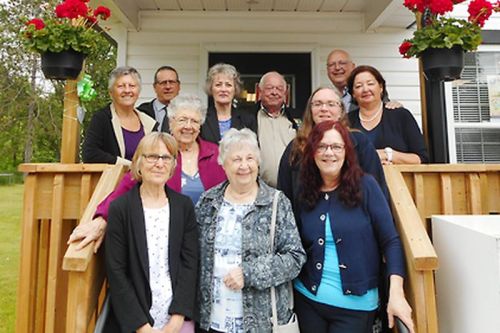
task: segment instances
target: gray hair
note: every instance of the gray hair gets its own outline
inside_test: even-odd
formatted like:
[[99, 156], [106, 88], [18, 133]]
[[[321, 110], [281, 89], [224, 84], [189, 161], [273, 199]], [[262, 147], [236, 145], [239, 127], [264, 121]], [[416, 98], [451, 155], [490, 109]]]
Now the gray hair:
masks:
[[137, 83], [139, 87], [139, 90], [141, 90], [142, 81], [139, 73], [135, 68], [128, 66], [121, 66], [123, 67], [118, 67], [116, 68], [110, 73], [108, 83], [108, 89], [110, 92], [115, 83], [117, 79], [121, 77], [126, 75], [130, 75]]
[[234, 128], [230, 128], [223, 136], [219, 144], [219, 149], [218, 164], [223, 165], [224, 161], [227, 156], [228, 152], [235, 146], [240, 145], [248, 146], [255, 151], [256, 157], [260, 166], [261, 160], [261, 155], [258, 143], [256, 134], [252, 130], [245, 128], [238, 130]]
[[276, 75], [280, 77], [284, 85], [284, 88], [287, 89], [287, 83], [284, 77], [279, 73], [275, 71], [271, 71], [264, 74], [261, 78], [258, 85], [260, 89], [263, 89], [264, 87], [265, 82], [269, 76], [274, 75]]
[[182, 109], [186, 109], [195, 111], [200, 114], [201, 125], [205, 122], [207, 111], [203, 104], [201, 100], [197, 95], [193, 94], [189, 94], [180, 94], [171, 100], [168, 106], [167, 111], [167, 115], [169, 119], [174, 118], [177, 112]]
[[242, 86], [242, 82], [240, 76], [240, 74], [233, 65], [223, 63], [219, 63], [212, 66], [208, 71], [204, 89], [206, 94], [209, 96], [212, 96], [212, 86], [215, 76], [219, 74], [227, 75], [228, 77], [232, 78], [234, 82], [235, 92], [235, 96], [239, 95], [241, 91]]

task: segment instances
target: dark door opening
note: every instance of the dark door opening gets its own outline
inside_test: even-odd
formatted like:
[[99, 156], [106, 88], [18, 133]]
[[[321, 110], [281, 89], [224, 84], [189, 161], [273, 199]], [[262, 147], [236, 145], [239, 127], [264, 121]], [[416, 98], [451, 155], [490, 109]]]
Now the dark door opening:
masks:
[[290, 88], [289, 99], [289, 105], [295, 109], [294, 118], [301, 118], [308, 98], [311, 92], [311, 53], [223, 53], [211, 52], [209, 55], [209, 67], [221, 62], [230, 64], [236, 67], [240, 74], [243, 82], [243, 90], [238, 99], [238, 108], [246, 110], [255, 110], [257, 101], [255, 101], [255, 88], [262, 75], [269, 71], [276, 71], [284, 76]]

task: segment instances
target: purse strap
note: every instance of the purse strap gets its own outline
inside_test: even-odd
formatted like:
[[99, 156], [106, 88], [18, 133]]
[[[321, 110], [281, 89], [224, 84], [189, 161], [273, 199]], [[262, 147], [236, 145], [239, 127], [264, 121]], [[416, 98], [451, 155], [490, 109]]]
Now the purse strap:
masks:
[[[279, 191], [275, 191], [273, 202], [271, 224], [270, 228], [271, 244], [271, 253], [275, 254], [274, 253], [274, 239], [276, 224], [277, 206], [279, 194]], [[273, 327], [278, 327], [277, 315], [276, 292], [275, 287], [271, 285], [271, 294], [272, 316], [272, 321]], [[293, 311], [293, 305], [294, 301], [293, 298], [293, 294], [292, 283], [288, 281], [289, 297], [289, 309]]]

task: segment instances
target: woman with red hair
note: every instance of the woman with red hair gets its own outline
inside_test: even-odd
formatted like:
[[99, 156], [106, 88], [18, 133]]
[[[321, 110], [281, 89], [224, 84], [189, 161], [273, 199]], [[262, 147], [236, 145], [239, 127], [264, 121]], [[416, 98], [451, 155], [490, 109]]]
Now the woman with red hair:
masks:
[[298, 226], [304, 247], [307, 253], [307, 261], [294, 285], [296, 291], [295, 310], [299, 318], [300, 330], [304, 332], [366, 333], [371, 332], [373, 322], [379, 303], [378, 292], [380, 263], [383, 256], [387, 263], [387, 273], [390, 283], [387, 311], [389, 319], [389, 327], [394, 327], [394, 316], [399, 317], [414, 333], [410, 307], [405, 298], [403, 289], [404, 261], [401, 243], [393, 222], [388, 203], [375, 179], [370, 175], [364, 173], [358, 164], [355, 150], [350, 138], [350, 131], [339, 122], [325, 121], [314, 126], [306, 142], [300, 170], [301, 184], [309, 184], [301, 188]]

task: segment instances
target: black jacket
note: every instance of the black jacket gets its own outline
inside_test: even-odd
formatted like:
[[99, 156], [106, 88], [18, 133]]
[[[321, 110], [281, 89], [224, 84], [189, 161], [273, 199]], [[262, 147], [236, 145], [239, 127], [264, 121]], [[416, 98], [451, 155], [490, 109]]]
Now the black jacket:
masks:
[[[154, 99], [149, 102], [146, 102], [141, 104], [136, 108], [140, 111], [145, 113], [154, 119], [156, 119], [155, 114], [153, 103], [156, 99]], [[165, 117], [163, 121], [162, 126], [160, 130], [163, 132], [170, 133], [168, 117], [166, 114]]]
[[[398, 151], [406, 153], [413, 153], [419, 156], [422, 163], [429, 163], [429, 156], [425, 144], [423, 136], [417, 123], [410, 111], [402, 107], [393, 110], [389, 110], [384, 107], [379, 126], [380, 127], [378, 136], [373, 144], [376, 149], [383, 149], [386, 147], [390, 147]], [[365, 132], [367, 132], [361, 124], [359, 117], [359, 109], [348, 114], [351, 126]]]
[[[110, 316], [106, 324], [105, 332], [120, 332], [116, 327], [121, 327], [121, 332], [135, 332], [137, 328], [147, 323], [154, 324], [149, 312], [152, 304], [152, 297], [149, 281], [149, 267], [147, 243], [143, 207], [139, 192], [140, 182], [128, 192], [111, 203], [109, 211], [108, 222], [105, 241], [105, 261], [110, 291], [111, 309]], [[168, 244], [169, 248], [169, 270], [172, 284], [173, 296], [171, 304], [168, 310], [169, 314], [181, 314], [194, 320], [197, 312], [195, 305], [197, 286], [198, 262], [198, 234], [193, 204], [190, 198], [176, 192], [166, 186], [165, 189], [169, 202], [170, 215]]]
[[[200, 136], [205, 140], [218, 144], [221, 139], [220, 134], [219, 124], [215, 107], [208, 107], [207, 114], [205, 122], [202, 126]], [[250, 113], [233, 108], [231, 111], [231, 128], [241, 129], [244, 128], [248, 128], [256, 133], [257, 133], [257, 127], [256, 118]]]
[[[118, 162], [125, 161], [124, 156], [120, 149], [120, 144], [124, 145], [123, 133], [118, 133], [122, 131], [117, 117], [113, 118], [110, 105], [109, 105], [93, 114], [91, 121], [86, 130], [85, 138], [82, 149], [83, 163], [103, 163], [114, 164]], [[154, 119], [138, 113], [144, 130], [144, 135], [156, 130], [158, 125]], [[115, 130], [117, 128], [118, 134]]]

